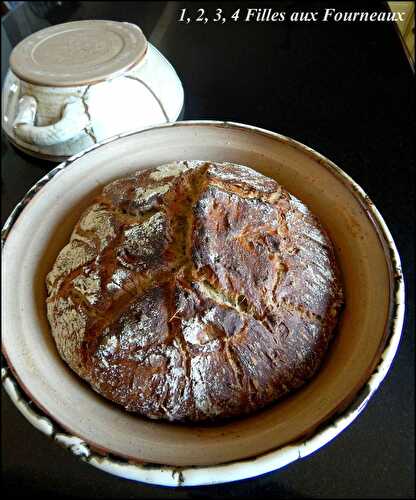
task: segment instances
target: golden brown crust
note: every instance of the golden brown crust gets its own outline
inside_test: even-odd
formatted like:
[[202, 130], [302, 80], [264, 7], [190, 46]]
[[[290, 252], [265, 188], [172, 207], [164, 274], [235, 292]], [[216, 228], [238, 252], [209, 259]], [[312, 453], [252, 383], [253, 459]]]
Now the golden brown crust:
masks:
[[76, 225], [69, 243], [61, 252], [47, 278], [48, 295], [48, 316], [59, 352], [72, 369], [91, 384], [96, 391], [127, 409], [154, 418], [195, 421], [241, 415], [262, 407], [303, 384], [316, 371], [327, 349], [342, 301], [342, 292], [332, 244], [317, 220], [305, 206], [274, 181], [248, 168], [228, 163], [190, 162], [182, 161], [139, 172], [109, 184]]

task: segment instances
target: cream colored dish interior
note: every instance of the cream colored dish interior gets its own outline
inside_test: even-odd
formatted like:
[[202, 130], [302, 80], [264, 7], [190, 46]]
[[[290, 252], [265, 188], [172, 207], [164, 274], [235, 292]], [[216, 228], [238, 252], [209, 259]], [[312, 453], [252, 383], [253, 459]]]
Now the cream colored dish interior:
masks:
[[[173, 126], [156, 128], [119, 138], [83, 155], [60, 172], [36, 194], [22, 213], [9, 234], [3, 252], [3, 349], [21, 384], [34, 400], [65, 429], [97, 447], [136, 461], [175, 465], [211, 465], [259, 455], [305, 436], [352, 399], [374, 369], [384, 344], [392, 283], [391, 272], [382, 239], [364, 204], [360, 202], [348, 179], [329, 167], [321, 157], [281, 136], [265, 134], [254, 129], [213, 124], [177, 124]], [[316, 377], [302, 389], [258, 414], [220, 425], [191, 426], [148, 420], [126, 412], [97, 395], [69, 369], [58, 355], [46, 320], [44, 278], [60, 250], [68, 240], [73, 226], [94, 195], [108, 182], [138, 169], [154, 166], [180, 159], [227, 161], [246, 165], [274, 178], [309, 207], [320, 219], [334, 243], [344, 280], [346, 307], [342, 314], [339, 330], [322, 367]]]

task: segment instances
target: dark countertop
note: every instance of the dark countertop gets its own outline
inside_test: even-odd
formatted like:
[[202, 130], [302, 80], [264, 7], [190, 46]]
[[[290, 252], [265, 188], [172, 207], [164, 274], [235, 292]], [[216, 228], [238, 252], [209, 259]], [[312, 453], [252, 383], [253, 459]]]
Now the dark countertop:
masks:
[[[339, 436], [321, 450], [276, 472], [254, 479], [229, 484], [198, 488], [168, 489], [122, 480], [88, 466], [51, 442], [28, 423], [2, 390], [2, 463], [3, 491], [17, 497], [36, 493], [45, 498], [226, 498], [260, 496], [344, 498], [373, 497], [414, 498], [414, 271], [414, 145], [411, 130], [414, 126], [414, 78], [394, 26], [387, 23], [269, 23], [181, 24], [176, 21], [181, 8], [205, 8], [212, 13], [220, 6], [226, 13], [253, 5], [244, 3], [146, 2], [58, 2], [27, 2], [2, 20], [2, 80], [7, 69], [9, 49], [27, 35], [51, 24], [89, 18], [129, 21], [140, 25], [148, 38], [173, 64], [182, 80], [185, 92], [185, 119], [206, 119], [229, 120], [260, 126], [292, 137], [310, 146], [334, 161], [362, 186], [379, 209], [391, 231], [401, 255], [407, 287], [407, 309], [402, 341], [388, 376], [359, 418]], [[2, 169], [1, 173], [2, 223], [27, 190], [54, 165], [20, 155], [2, 135]], [[288, 10], [320, 10], [334, 5], [321, 2], [256, 2], [255, 7], [262, 6]], [[369, 8], [362, 1], [356, 10], [385, 10], [384, 4]], [[349, 3], [335, 3], [338, 10], [352, 10]], [[50, 4], [43, 13], [39, 4]]]

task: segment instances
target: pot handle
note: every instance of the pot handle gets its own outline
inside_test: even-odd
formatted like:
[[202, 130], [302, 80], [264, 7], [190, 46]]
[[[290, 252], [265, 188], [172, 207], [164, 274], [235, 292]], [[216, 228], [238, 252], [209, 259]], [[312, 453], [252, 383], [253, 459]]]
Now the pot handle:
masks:
[[78, 135], [84, 128], [88, 126], [90, 121], [81, 98], [73, 96], [69, 97], [64, 103], [61, 119], [55, 123], [47, 126], [38, 126], [34, 125], [37, 108], [37, 102], [35, 98], [31, 96], [24, 95], [19, 100], [17, 113], [13, 124], [14, 132], [18, 138], [27, 143], [39, 146], [50, 146], [64, 142]]

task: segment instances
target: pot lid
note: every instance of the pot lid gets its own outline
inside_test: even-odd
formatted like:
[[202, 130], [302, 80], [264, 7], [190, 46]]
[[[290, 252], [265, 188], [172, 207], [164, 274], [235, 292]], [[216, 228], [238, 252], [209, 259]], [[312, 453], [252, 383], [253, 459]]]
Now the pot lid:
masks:
[[140, 28], [133, 24], [122, 22], [95, 20], [85, 20], [65, 23], [49, 27], [33, 34], [21, 41], [13, 50], [10, 57], [10, 65], [13, 72], [21, 79], [34, 84], [45, 86], [75, 86], [92, 84], [118, 76], [133, 67], [144, 58], [147, 48], [147, 41]]

